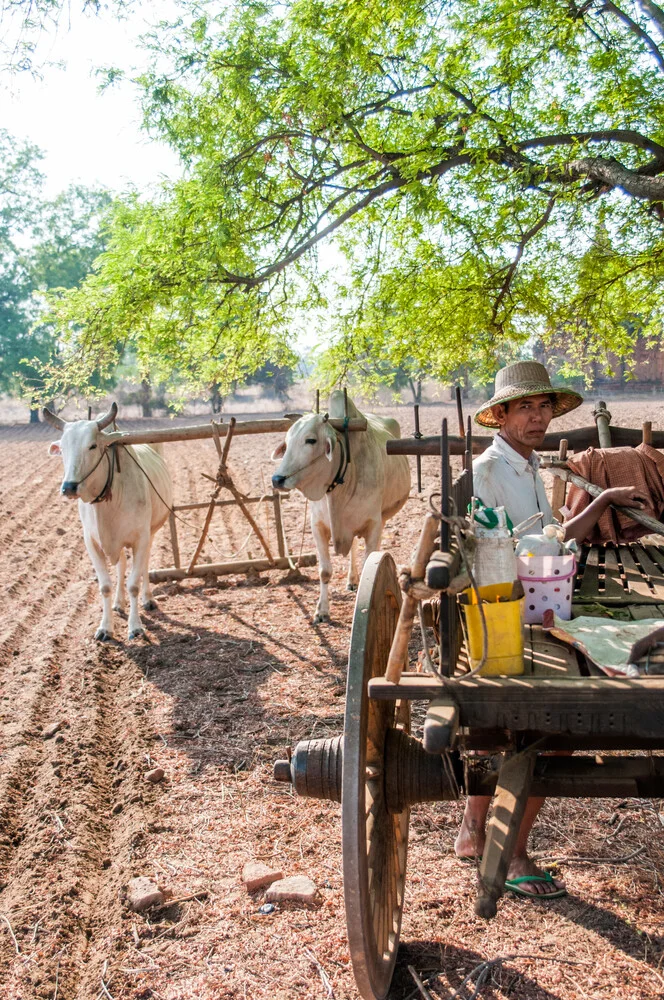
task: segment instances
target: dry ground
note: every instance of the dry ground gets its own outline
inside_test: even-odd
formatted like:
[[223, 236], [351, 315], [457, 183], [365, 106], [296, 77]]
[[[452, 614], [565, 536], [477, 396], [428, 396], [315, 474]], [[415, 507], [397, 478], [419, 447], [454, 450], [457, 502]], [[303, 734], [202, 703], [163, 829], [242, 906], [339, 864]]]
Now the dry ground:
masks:
[[[341, 731], [346, 657], [354, 597], [342, 591], [345, 567], [337, 560], [332, 625], [314, 627], [309, 623], [318, 592], [313, 569], [302, 582], [289, 583], [278, 573], [254, 582], [241, 578], [158, 586], [159, 610], [147, 617], [149, 639], [128, 644], [118, 620], [118, 641], [102, 646], [92, 639], [101, 611], [74, 504], [59, 499], [60, 463], [47, 457], [48, 428], [4, 425], [0, 437], [0, 995], [3, 1000], [149, 1000], [315, 1000], [356, 998], [345, 935], [341, 871], [339, 810], [337, 805], [297, 799], [272, 780], [271, 762], [299, 739]], [[661, 802], [560, 800], [547, 803], [532, 838], [535, 854], [558, 860], [571, 894], [548, 905], [503, 899], [497, 920], [486, 924], [472, 915], [474, 873], [455, 860], [452, 846], [461, 806], [418, 806], [413, 812], [402, 948], [391, 998], [399, 1000], [416, 995], [406, 966], [415, 965], [435, 997], [450, 997], [478, 962], [512, 955], [478, 993], [482, 1000], [560, 1000], [664, 997], [664, 815]], [[254, 858], [312, 877], [320, 890], [315, 906], [283, 905], [270, 915], [260, 915], [261, 894], [247, 895], [240, 879], [243, 863]], [[178, 501], [206, 498], [210, 485], [199, 473], [216, 468], [211, 442], [166, 445]], [[236, 440], [230, 456], [240, 486], [260, 491], [269, 479], [274, 437]], [[419, 530], [424, 501], [414, 496], [387, 529], [384, 543], [404, 562]], [[173, 902], [143, 917], [129, 912], [124, 889], [133, 875], [153, 876]], [[214, 522], [205, 558], [240, 549], [247, 533], [237, 519]], [[664, 428], [664, 405], [648, 399], [611, 405], [615, 422], [636, 425], [646, 416]], [[299, 552], [304, 510], [299, 496], [284, 503], [291, 549]], [[167, 533], [160, 533], [153, 554], [152, 566], [171, 562]], [[423, 409], [423, 431], [434, 434], [446, 406]], [[143, 774], [157, 764], [168, 774], [162, 785], [148, 785]], [[590, 407], [565, 418], [566, 426], [588, 423]], [[184, 553], [191, 551], [195, 530], [181, 526]], [[432, 489], [437, 462], [427, 460], [425, 486]], [[44, 739], [44, 729], [63, 723], [55, 738]], [[410, 430], [411, 416], [402, 410], [403, 427]], [[327, 990], [317, 962], [330, 980]]]

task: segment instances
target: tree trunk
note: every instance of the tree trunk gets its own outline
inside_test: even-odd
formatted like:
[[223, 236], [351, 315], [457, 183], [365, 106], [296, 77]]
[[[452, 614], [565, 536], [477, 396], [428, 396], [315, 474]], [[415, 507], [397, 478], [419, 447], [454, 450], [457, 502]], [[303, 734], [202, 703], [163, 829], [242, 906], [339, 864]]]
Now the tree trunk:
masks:
[[409, 384], [413, 398], [414, 404], [420, 404], [422, 399], [422, 380], [415, 380], [409, 377]]
[[40, 423], [39, 414], [39, 408], [32, 408], [31, 406], [30, 411], [29, 424], [36, 424]]
[[143, 379], [141, 383], [141, 387], [138, 394], [138, 399], [142, 409], [142, 417], [147, 418], [152, 417], [153, 413], [152, 404], [152, 389], [149, 380]]
[[223, 398], [219, 390], [219, 385], [215, 383], [211, 386], [210, 393], [210, 402], [213, 414], [219, 414], [222, 410]]

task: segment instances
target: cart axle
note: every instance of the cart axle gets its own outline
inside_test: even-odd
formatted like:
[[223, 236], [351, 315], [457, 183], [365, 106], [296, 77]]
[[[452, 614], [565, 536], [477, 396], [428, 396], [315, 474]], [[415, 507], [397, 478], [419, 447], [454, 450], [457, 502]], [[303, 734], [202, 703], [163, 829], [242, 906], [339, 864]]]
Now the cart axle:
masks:
[[[457, 800], [463, 791], [471, 795], [492, 795], [496, 787], [502, 755], [470, 757], [463, 763], [458, 753], [436, 756], [425, 751], [422, 743], [399, 728], [391, 728], [386, 735], [383, 760], [366, 767], [365, 780], [375, 781], [382, 776], [386, 810], [394, 815], [419, 802]], [[589, 756], [564, 757], [539, 756], [535, 762], [531, 795], [554, 797], [632, 797], [643, 798], [664, 796], [664, 759], [652, 757], [606, 757], [600, 762]], [[274, 763], [274, 780], [292, 784], [299, 796], [340, 802], [342, 785], [343, 735], [332, 738], [302, 741], [297, 744], [290, 760], [280, 760]]]
[[[382, 777], [385, 802], [388, 813], [396, 815], [417, 802], [454, 800], [459, 798], [459, 788], [463, 783], [462, 766], [458, 755], [447, 759], [427, 753], [420, 741], [398, 728], [392, 728], [387, 731], [383, 761], [376, 761], [366, 767], [365, 776], [366, 781], [375, 781]], [[274, 763], [274, 777], [276, 781], [290, 782], [300, 796], [340, 802], [342, 783], [343, 735], [332, 738], [301, 741], [296, 746], [289, 760], [280, 760]]]

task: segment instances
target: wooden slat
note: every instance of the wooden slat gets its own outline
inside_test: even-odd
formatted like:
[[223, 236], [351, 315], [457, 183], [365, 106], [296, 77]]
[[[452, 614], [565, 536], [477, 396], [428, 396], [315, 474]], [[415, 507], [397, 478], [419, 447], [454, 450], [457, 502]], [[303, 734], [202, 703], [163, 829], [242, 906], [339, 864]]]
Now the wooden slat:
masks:
[[578, 597], [582, 599], [587, 599], [592, 596], [595, 600], [599, 595], [599, 555], [597, 546], [591, 546], [587, 552], [585, 566], [578, 593]]
[[524, 673], [532, 677], [533, 669], [532, 628], [532, 626], [528, 624], [524, 624], [523, 628], [524, 642]]
[[633, 546], [633, 551], [635, 556], [642, 568], [647, 574], [655, 589], [655, 595], [659, 600], [664, 600], [664, 570], [655, 562], [650, 557], [646, 548], [643, 546]]
[[655, 599], [656, 595], [646, 579], [642, 575], [628, 547], [626, 546], [619, 546], [619, 557], [623, 567], [626, 580], [631, 595], [637, 595], [642, 598], [648, 598]]
[[568, 677], [581, 676], [575, 650], [552, 637], [539, 625], [532, 625], [531, 630], [532, 656], [532, 672], [535, 677]]
[[664, 568], [664, 547], [659, 545], [648, 544], [642, 546], [646, 551], [650, 559], [661, 568]]
[[641, 620], [653, 618], [664, 618], [664, 616], [656, 605], [648, 604], [650, 605], [630, 605], [628, 609], [631, 617], [634, 620]]
[[610, 547], [605, 547], [605, 588], [604, 593], [605, 597], [614, 597], [624, 599], [628, 596], [623, 584], [621, 574], [621, 567], [619, 563], [615, 549]]

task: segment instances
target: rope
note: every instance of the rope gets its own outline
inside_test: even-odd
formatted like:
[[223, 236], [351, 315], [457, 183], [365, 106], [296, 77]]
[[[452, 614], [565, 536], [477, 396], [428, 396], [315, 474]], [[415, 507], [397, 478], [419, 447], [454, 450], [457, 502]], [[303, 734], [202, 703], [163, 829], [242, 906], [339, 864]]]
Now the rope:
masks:
[[[448, 524], [452, 529], [455, 535], [463, 563], [470, 581], [473, 592], [478, 606], [482, 630], [482, 656], [477, 666], [468, 673], [465, 677], [471, 677], [480, 673], [486, 663], [488, 656], [488, 632], [485, 615], [479, 591], [463, 542], [463, 533], [470, 533], [468, 527], [466, 519], [456, 514], [446, 516], [433, 503], [434, 496], [441, 496], [437, 493], [432, 493], [429, 499], [429, 505], [431, 513], [440, 520]], [[466, 644], [468, 647], [468, 641], [462, 615], [461, 617], [462, 627]], [[450, 502], [453, 506], [454, 502], [451, 497]]]
[[286, 552], [286, 557], [288, 560], [290, 569], [293, 571], [297, 570], [301, 565], [301, 561], [307, 522], [308, 499], [305, 498], [305, 504], [299, 553], [296, 564], [290, 554], [288, 546], [288, 541], [285, 531], [284, 534], [284, 541]]
[[[256, 538], [253, 528], [251, 528], [244, 541], [234, 554], [229, 557], [229, 561], [234, 560], [243, 550], [247, 545], [252, 536]], [[257, 516], [260, 511], [260, 506], [267, 497], [269, 495], [265, 492], [258, 501], [256, 512]]]
[[133, 454], [128, 449], [124, 444], [125, 451], [143, 474], [158, 497], [172, 516], [188, 527], [199, 530], [197, 525], [181, 517], [174, 509], [171, 505], [169, 505], [159, 492], [145, 470]]

